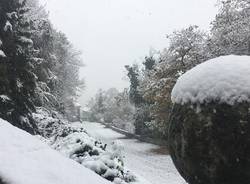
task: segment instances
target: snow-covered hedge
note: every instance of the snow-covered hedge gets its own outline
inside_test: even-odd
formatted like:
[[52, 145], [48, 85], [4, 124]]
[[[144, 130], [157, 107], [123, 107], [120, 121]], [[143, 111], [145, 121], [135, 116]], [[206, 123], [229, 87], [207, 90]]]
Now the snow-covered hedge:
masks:
[[[80, 122], [78, 122], [71, 124], [65, 122], [56, 117], [52, 118], [50, 114], [40, 109], [38, 114], [33, 114], [39, 124], [39, 128], [43, 130], [43, 133], [46, 139], [45, 140], [51, 147], [60, 152], [65, 156], [74, 160], [80, 164], [92, 170], [104, 178], [110, 181], [114, 181], [116, 183], [132, 182], [136, 179], [134, 175], [128, 171], [124, 169], [124, 165], [122, 152], [123, 146], [119, 142], [113, 143], [113, 145], [107, 145], [100, 142], [89, 136], [85, 130]], [[111, 146], [110, 149], [107, 149], [108, 146]]]
[[212, 101], [216, 101], [227, 104], [232, 105], [237, 102], [240, 103], [244, 101], [250, 102], [250, 56], [240, 56], [230, 55], [228, 56], [224, 56], [212, 59], [199, 65], [182, 75], [178, 80], [172, 92], [172, 99], [173, 103], [184, 104], [189, 103], [196, 104], [200, 104], [207, 103]]
[[231, 55], [216, 58], [205, 62], [195, 67], [181, 76], [178, 80], [172, 92], [172, 99], [174, 104], [169, 121], [169, 150], [176, 167], [188, 183], [197, 184], [204, 183], [249, 184], [250, 178], [249, 173], [245, 171], [250, 170], [250, 158], [248, 150], [250, 150], [250, 88], [250, 56], [235, 56]]

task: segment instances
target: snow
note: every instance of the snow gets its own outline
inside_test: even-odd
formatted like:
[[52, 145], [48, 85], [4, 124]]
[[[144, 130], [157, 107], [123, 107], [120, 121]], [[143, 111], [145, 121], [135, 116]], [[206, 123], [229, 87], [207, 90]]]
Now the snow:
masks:
[[10, 98], [6, 95], [0, 95], [0, 98], [2, 102], [10, 101]]
[[181, 76], [178, 80], [172, 91], [172, 103], [184, 104], [189, 103], [197, 104], [208, 103], [212, 101], [218, 101], [221, 103], [226, 103], [230, 105], [237, 103], [246, 102], [250, 102], [250, 56], [240, 56], [230, 55], [228, 56], [223, 56], [210, 60], [199, 65], [195, 67]]
[[[0, 57], [6, 57], [5, 53], [1, 50], [0, 51]], [[0, 45], [1, 45], [1, 44], [0, 43]]]
[[45, 144], [35, 137], [11, 125], [7, 122], [1, 119], [0, 120], [0, 166], [0, 179], [9, 184], [55, 184], [106, 184], [110, 183], [94, 173], [88, 169], [73, 161], [64, 157], [54, 150]]
[[12, 31], [12, 24], [8, 21], [6, 21], [6, 23], [4, 27], [4, 31], [7, 32], [8, 31]]
[[21, 79], [17, 79], [16, 82], [18, 88], [22, 88], [23, 87], [23, 83], [19, 80]]
[[[179, 174], [176, 169], [169, 155], [165, 154], [156, 154], [151, 150], [156, 150], [160, 148], [160, 147], [152, 144], [144, 143], [134, 139], [129, 139], [125, 137], [125, 136], [105, 127], [105, 126], [98, 123], [83, 122], [83, 126], [90, 135], [97, 139], [104, 141], [104, 143], [111, 144], [112, 142], [116, 142], [116, 146], [123, 147], [124, 161], [127, 169], [131, 171], [135, 174], [138, 181], [132, 184], [186, 184], [186, 183]], [[119, 183], [119, 181], [116, 182]]]
[[12, 12], [10, 13], [6, 13], [7, 17], [10, 19], [14, 18], [17, 19], [18, 19], [18, 17], [17, 12]]
[[136, 177], [128, 170], [124, 169], [124, 165], [127, 165], [123, 161], [123, 147], [122, 142], [116, 141], [111, 145], [111, 149], [107, 150], [106, 148], [109, 148], [110, 145], [106, 145], [99, 141], [96, 141], [93, 137], [89, 136], [83, 127], [82, 123], [78, 122], [74, 122], [76, 123], [71, 123], [64, 127], [62, 133], [58, 133], [56, 137], [51, 137], [50, 141], [51, 146], [65, 156], [72, 159], [95, 172], [101, 176], [111, 181], [112, 181], [116, 178], [119, 178], [125, 182], [135, 181]]
[[19, 40], [24, 43], [32, 45], [33, 43], [34, 42], [30, 39], [24, 36], [20, 36]]

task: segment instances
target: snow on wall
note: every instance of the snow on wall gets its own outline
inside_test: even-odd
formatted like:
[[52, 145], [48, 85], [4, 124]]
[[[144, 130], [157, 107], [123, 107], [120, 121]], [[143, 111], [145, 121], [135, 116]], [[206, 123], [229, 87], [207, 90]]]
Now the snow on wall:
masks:
[[203, 63], [195, 67], [181, 76], [178, 80], [172, 91], [172, 102], [175, 103], [184, 104], [188, 103], [199, 104], [210, 102], [216, 100], [222, 103], [226, 103], [232, 105], [237, 102], [243, 102], [245, 101], [250, 102], [250, 56], [240, 56], [230, 55], [216, 58]]
[[0, 178], [5, 182], [9, 184], [106, 184], [110, 183], [94, 173], [88, 169], [73, 161], [64, 157], [57, 152], [53, 150], [39, 140], [35, 137], [13, 126], [0, 118]]

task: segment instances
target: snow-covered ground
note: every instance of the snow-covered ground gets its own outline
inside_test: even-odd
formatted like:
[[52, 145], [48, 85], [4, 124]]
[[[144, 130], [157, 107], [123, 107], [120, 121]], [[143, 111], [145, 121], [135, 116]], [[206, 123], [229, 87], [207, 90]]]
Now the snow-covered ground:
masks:
[[82, 166], [74, 161], [70, 159], [66, 158], [56, 151], [52, 149], [47, 145], [39, 140], [39, 139], [31, 135], [24, 131], [13, 126], [6, 121], [0, 119], [0, 183], [2, 182], [10, 184], [109, 184], [110, 182], [104, 179], [90, 170]]
[[130, 170], [136, 174], [139, 178], [141, 184], [185, 184], [185, 182], [178, 173], [173, 164], [171, 159], [169, 155], [158, 154], [153, 151], [159, 149], [158, 146], [146, 143], [143, 143], [134, 139], [127, 139], [125, 136], [105, 127], [106, 126], [96, 123], [84, 122], [83, 126], [91, 136], [95, 137], [96, 139], [100, 139], [102, 142], [111, 143], [118, 140], [123, 144], [124, 148], [125, 162], [125, 166]]

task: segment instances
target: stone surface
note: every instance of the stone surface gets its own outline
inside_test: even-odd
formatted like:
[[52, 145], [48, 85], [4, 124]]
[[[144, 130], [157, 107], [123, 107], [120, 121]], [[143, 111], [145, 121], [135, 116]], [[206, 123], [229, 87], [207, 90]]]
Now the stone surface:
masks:
[[250, 184], [250, 104], [246, 103], [236, 104], [232, 106], [227, 104], [220, 104], [215, 102], [211, 102], [208, 104], [204, 104], [197, 107], [187, 104], [183, 105], [175, 104], [173, 110], [170, 120], [169, 141], [170, 149], [170, 153], [175, 164], [178, 170], [188, 183], [193, 184]]

